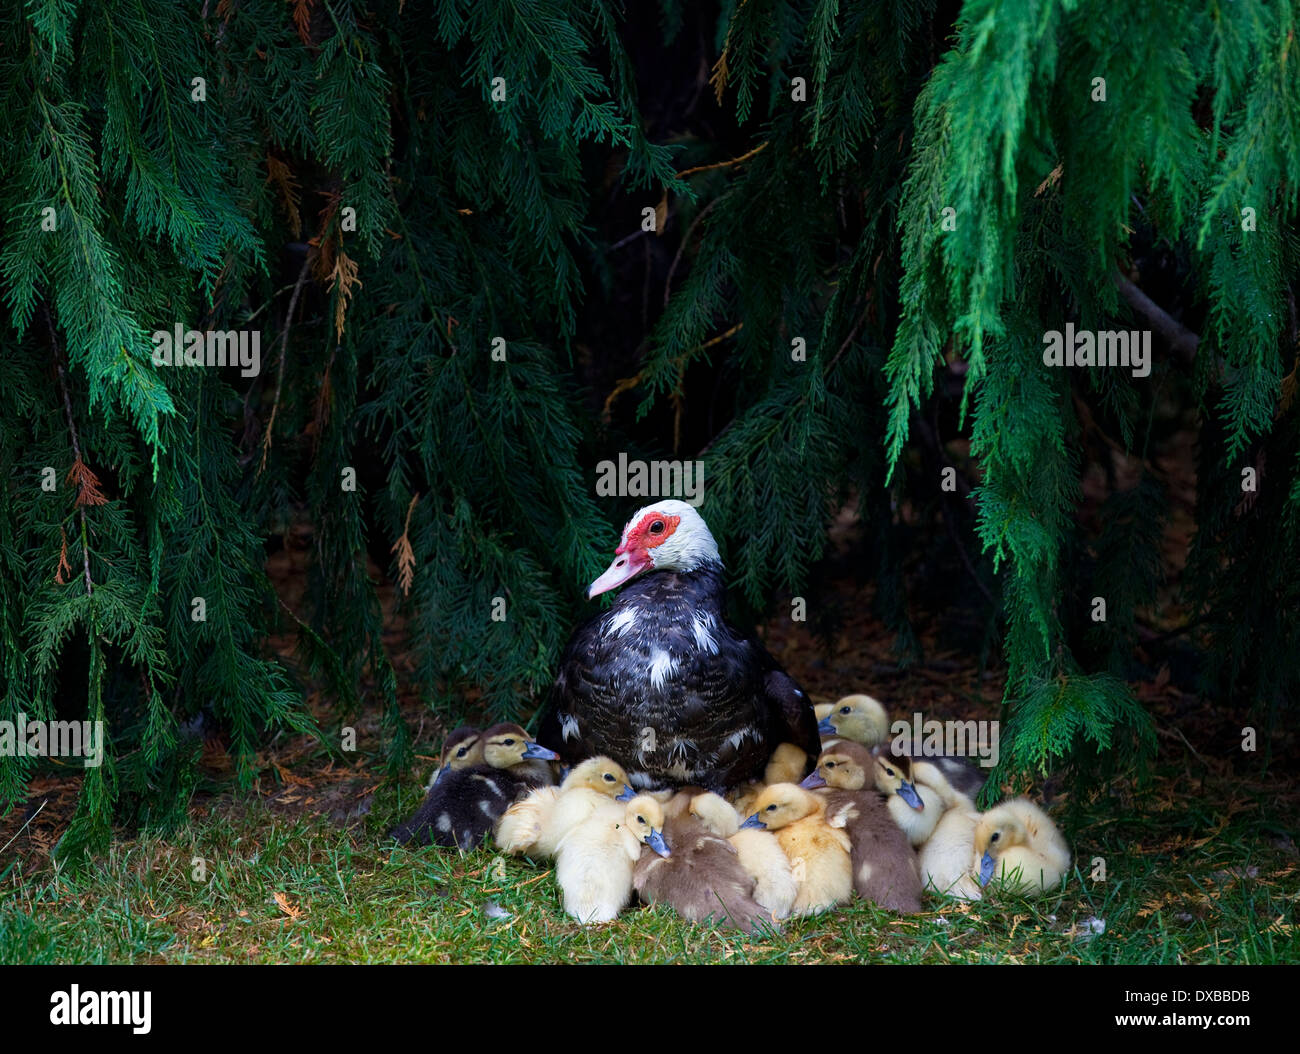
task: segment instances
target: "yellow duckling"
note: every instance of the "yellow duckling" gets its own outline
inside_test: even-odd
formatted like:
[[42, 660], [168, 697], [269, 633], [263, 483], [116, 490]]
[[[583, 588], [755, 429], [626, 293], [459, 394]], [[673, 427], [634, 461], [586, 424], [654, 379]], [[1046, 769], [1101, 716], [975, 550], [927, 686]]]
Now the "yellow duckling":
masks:
[[778, 783], [798, 783], [808, 770], [808, 754], [793, 743], [781, 743], [775, 749], [765, 768], [763, 780], [749, 780], [732, 791], [731, 801], [738, 813], [747, 816], [754, 801], [765, 787]]
[[860, 896], [888, 909], [904, 913], [920, 912], [922, 885], [917, 857], [903, 831], [895, 824], [879, 794], [867, 783], [876, 770], [876, 760], [866, 748], [850, 741], [836, 741], [825, 749], [815, 771], [800, 785], [808, 789], [829, 787], [825, 793], [827, 822], [833, 827], [844, 827], [850, 838], [854, 888]]
[[791, 914], [797, 916], [816, 914], [849, 900], [853, 891], [851, 856], [851, 841], [845, 831], [830, 826], [825, 818], [826, 804], [820, 797], [794, 784], [784, 783], [765, 788], [754, 804], [754, 811], [742, 825], [742, 829], [758, 828], [772, 830], [789, 861], [798, 890]]
[[889, 736], [890, 720], [884, 707], [879, 701], [868, 695], [854, 694], [842, 698], [832, 705], [826, 717], [819, 720], [818, 729], [824, 744], [833, 739], [847, 739], [871, 747], [887, 742]]
[[[613, 921], [632, 899], [634, 869], [644, 843], [665, 857], [669, 852], [661, 833], [648, 822], [648, 817], [659, 816], [662, 823], [662, 806], [651, 796], [637, 796], [621, 806], [605, 796], [595, 808], [565, 832], [556, 848], [556, 879], [561, 889], [564, 911], [583, 925]], [[564, 807], [563, 797], [557, 811]]]
[[1022, 893], [1040, 893], [1057, 886], [1069, 870], [1071, 857], [1068, 845], [1050, 818], [1039, 806], [1023, 797], [998, 805], [981, 816], [974, 832], [974, 867], [978, 872], [981, 888], [993, 880]]
[[981, 891], [971, 867], [975, 830], [980, 817], [970, 799], [952, 787], [939, 768], [928, 763], [916, 761], [911, 768], [919, 786], [928, 786], [934, 789], [942, 801], [943, 811], [932, 833], [919, 850], [922, 878], [927, 890], [970, 900], [981, 900]]
[[499, 847], [508, 853], [543, 859], [553, 857], [560, 840], [567, 831], [607, 803], [624, 802], [633, 796], [626, 771], [610, 758], [599, 756], [586, 760], [570, 770], [560, 788], [540, 787], [507, 809], [496, 825], [495, 839]]
[[798, 893], [798, 888], [791, 871], [790, 863], [774, 834], [758, 828], [740, 829], [740, 818], [735, 809], [722, 797], [713, 793], [703, 793], [692, 797], [688, 810], [708, 831], [727, 840], [736, 852], [739, 864], [754, 881], [753, 899], [775, 919], [783, 919], [789, 916]]

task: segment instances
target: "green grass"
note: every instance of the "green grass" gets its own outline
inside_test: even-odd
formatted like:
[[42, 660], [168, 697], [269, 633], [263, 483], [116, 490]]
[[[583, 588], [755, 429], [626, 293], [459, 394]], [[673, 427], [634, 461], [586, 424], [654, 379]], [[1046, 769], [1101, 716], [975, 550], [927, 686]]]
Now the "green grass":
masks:
[[[1074, 834], [1076, 870], [1062, 890], [1037, 900], [1005, 895], [973, 905], [934, 900], [924, 915], [898, 918], [859, 901], [832, 914], [787, 922], [779, 934], [757, 939], [684, 923], [665, 909], [633, 909], [611, 925], [583, 928], [563, 914], [552, 874], [544, 867], [482, 850], [462, 856], [448, 850], [389, 848], [381, 835], [391, 815], [371, 817], [368, 830], [345, 830], [313, 817], [276, 815], [269, 806], [220, 799], [176, 836], [125, 839], [77, 873], [0, 859], [0, 963], [203, 962], [327, 962], [660, 963], [664, 962], [1121, 963], [1271, 963], [1300, 961], [1300, 940], [1294, 922], [1300, 866], [1263, 794], [1218, 816], [1203, 793], [1139, 806], [1107, 798]], [[1105, 933], [1079, 936], [1088, 918], [1105, 919]], [[1091, 881], [1092, 859], [1106, 858], [1106, 881]], [[484, 910], [492, 901], [511, 914], [509, 919], [490, 919]], [[204, 877], [193, 877], [201, 858]]]

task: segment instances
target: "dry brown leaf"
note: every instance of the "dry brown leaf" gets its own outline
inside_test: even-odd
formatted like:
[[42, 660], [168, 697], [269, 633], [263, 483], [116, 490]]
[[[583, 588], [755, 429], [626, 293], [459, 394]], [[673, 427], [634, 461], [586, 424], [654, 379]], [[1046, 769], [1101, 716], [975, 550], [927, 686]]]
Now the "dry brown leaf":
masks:
[[350, 258], [340, 248], [334, 268], [330, 275], [330, 288], [338, 287], [338, 295], [335, 302], [335, 315], [336, 337], [341, 341], [348, 303], [353, 293], [353, 286], [358, 287], [362, 285], [358, 277], [358, 264]]
[[413, 582], [415, 559], [409, 539], [409, 524], [412, 512], [419, 497], [418, 491], [412, 498], [408, 506], [403, 532], [390, 551], [396, 552], [398, 567], [398, 585], [404, 595], [409, 595], [410, 589]]
[[303, 913], [301, 909], [291, 904], [286, 895], [282, 892], [277, 891], [273, 894], [273, 898], [282, 911], [292, 919], [297, 919], [301, 917]]
[[99, 481], [96, 475], [78, 457], [67, 475], [67, 480], [78, 487], [76, 502], [78, 506], [90, 505], [94, 506], [106, 504], [107, 499], [99, 489]]
[[314, 0], [289, 0], [293, 5], [293, 11], [292, 18], [297, 32], [301, 41], [306, 45], [310, 46], [313, 42], [310, 36], [310, 25]]
[[266, 182], [275, 184], [280, 193], [280, 201], [295, 239], [301, 237], [302, 223], [300, 210], [301, 190], [299, 183], [288, 165], [273, 155], [268, 154], [267, 159], [268, 176]]

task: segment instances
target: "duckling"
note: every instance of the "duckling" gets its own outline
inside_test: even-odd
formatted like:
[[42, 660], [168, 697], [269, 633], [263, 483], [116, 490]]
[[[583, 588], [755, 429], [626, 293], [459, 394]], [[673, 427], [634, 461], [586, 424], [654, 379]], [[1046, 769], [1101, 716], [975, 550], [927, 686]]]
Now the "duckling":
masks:
[[886, 807], [893, 821], [904, 833], [913, 847], [919, 847], [931, 836], [946, 807], [938, 791], [922, 782], [915, 781], [912, 760], [904, 756], [895, 756], [882, 752], [873, 752], [873, 782], [876, 789], [885, 796]]
[[798, 890], [791, 914], [797, 916], [817, 914], [850, 899], [853, 891], [850, 837], [841, 829], [831, 827], [825, 819], [826, 804], [819, 796], [794, 784], [774, 784], [765, 789], [754, 804], [754, 812], [742, 825], [742, 830], [756, 827], [773, 831], [791, 866]]
[[919, 913], [922, 886], [918, 860], [905, 834], [894, 822], [881, 796], [868, 782], [876, 767], [876, 759], [861, 745], [848, 741], [838, 741], [825, 750], [814, 773], [802, 785], [807, 787], [819, 784], [833, 789], [825, 793], [827, 822], [833, 827], [842, 827], [847, 831], [852, 845], [851, 859], [854, 887], [859, 895], [885, 908], [903, 913]]
[[610, 758], [599, 756], [586, 760], [570, 770], [560, 786], [538, 788], [506, 810], [496, 825], [495, 839], [499, 847], [507, 853], [543, 859], [554, 857], [559, 840], [567, 831], [609, 801], [625, 802], [633, 796], [626, 771]]
[[752, 898], [776, 920], [788, 917], [799, 891], [791, 871], [790, 863], [774, 834], [758, 828], [740, 829], [740, 818], [734, 808], [722, 797], [713, 793], [702, 793], [691, 798], [688, 812], [713, 834], [726, 839], [736, 851], [738, 862], [754, 882]]
[[818, 731], [822, 737], [823, 744], [832, 739], [849, 739], [870, 747], [886, 742], [889, 736], [890, 722], [885, 708], [879, 701], [868, 695], [854, 694], [842, 698], [832, 706], [826, 717], [819, 719]]
[[1070, 850], [1063, 837], [1046, 813], [1037, 805], [1024, 797], [998, 805], [981, 816], [974, 832], [974, 859], [981, 887], [986, 887], [994, 877], [1006, 887], [1024, 893], [1040, 893], [1058, 885], [1070, 866]]
[[438, 764], [430, 775], [425, 787], [425, 793], [428, 794], [443, 775], [454, 769], [462, 769], [483, 764], [483, 744], [481, 730], [468, 726], [460, 726], [449, 733], [444, 741]]
[[809, 770], [807, 753], [793, 743], [781, 743], [776, 747], [765, 768], [762, 780], [749, 780], [731, 791], [731, 801], [739, 814], [748, 815], [753, 802], [765, 787], [777, 783], [798, 783]]
[[[557, 757], [553, 752], [532, 742], [521, 727], [512, 723], [501, 723], [487, 730], [472, 743], [467, 739], [453, 749], [451, 767], [437, 779], [425, 800], [412, 818], [392, 831], [392, 836], [402, 843], [433, 844], [469, 850], [480, 842], [511, 803], [534, 787], [551, 779], [550, 769], [543, 764], [540, 769], [530, 765], [531, 761]], [[456, 763], [476, 755], [481, 752], [483, 764], [456, 768]]]
[[971, 870], [975, 828], [980, 818], [970, 799], [956, 790], [937, 767], [923, 762], [914, 762], [912, 771], [920, 786], [931, 786], [938, 794], [943, 804], [943, 811], [932, 833], [920, 849], [921, 873], [926, 889], [964, 899], [975, 900], [981, 899], [980, 887]]
[[[848, 695], [830, 706], [823, 717], [819, 708], [814, 708], [819, 720], [818, 730], [822, 737], [823, 748], [835, 739], [848, 739], [868, 747], [898, 755], [903, 752], [888, 746], [891, 724], [885, 708], [878, 700], [866, 695]], [[925, 759], [939, 765], [953, 786], [967, 796], [973, 798], [979, 793], [985, 782], [985, 774], [965, 757], [938, 755]]]
[[569, 829], [560, 839], [556, 851], [556, 879], [561, 888], [564, 910], [583, 925], [613, 921], [632, 899], [634, 869], [645, 844], [656, 853], [669, 854], [661, 833], [646, 817], [657, 817], [662, 825], [662, 806], [651, 796], [638, 796], [619, 807], [607, 797], [588, 815]]
[[633, 887], [645, 903], [667, 903], [682, 918], [699, 924], [716, 918], [721, 923], [753, 934], [760, 931], [764, 922], [770, 923], [766, 909], [754, 898], [755, 880], [740, 863], [736, 848], [692, 814], [689, 807], [699, 795], [679, 794], [674, 800], [673, 814], [666, 817], [664, 808], [648, 797], [635, 818], [638, 835], [652, 828], [661, 828], [669, 853], [664, 853], [648, 839], [634, 870]]

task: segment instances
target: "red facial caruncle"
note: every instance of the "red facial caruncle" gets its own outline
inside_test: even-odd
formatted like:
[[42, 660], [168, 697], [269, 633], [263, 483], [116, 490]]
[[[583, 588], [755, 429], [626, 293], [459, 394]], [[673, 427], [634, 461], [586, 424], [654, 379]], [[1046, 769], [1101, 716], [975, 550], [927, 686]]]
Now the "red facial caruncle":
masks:
[[588, 588], [587, 595], [589, 599], [625, 583], [638, 574], [654, 566], [651, 550], [660, 545], [673, 534], [681, 520], [680, 516], [662, 514], [653, 510], [644, 514], [637, 523], [626, 528], [620, 545], [616, 550], [616, 558], [607, 570]]

